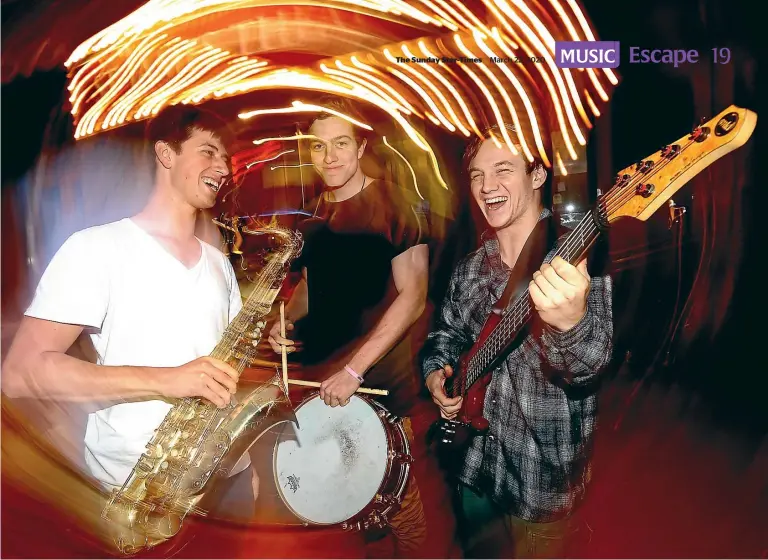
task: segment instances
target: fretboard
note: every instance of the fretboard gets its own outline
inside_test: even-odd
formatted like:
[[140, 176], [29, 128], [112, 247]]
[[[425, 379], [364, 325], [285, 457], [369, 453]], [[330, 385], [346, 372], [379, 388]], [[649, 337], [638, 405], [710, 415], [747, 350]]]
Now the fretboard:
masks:
[[[528, 287], [508, 306], [503, 314], [502, 319], [471, 356], [460, 380], [452, 386], [452, 396], [459, 396], [463, 394], [488, 371], [496, 366], [506, 356], [506, 352], [519, 336], [533, 315], [533, 311]], [[558, 256], [573, 264], [579, 261], [594, 243], [601, 232], [593, 212], [589, 212], [558, 246], [551, 258]]]

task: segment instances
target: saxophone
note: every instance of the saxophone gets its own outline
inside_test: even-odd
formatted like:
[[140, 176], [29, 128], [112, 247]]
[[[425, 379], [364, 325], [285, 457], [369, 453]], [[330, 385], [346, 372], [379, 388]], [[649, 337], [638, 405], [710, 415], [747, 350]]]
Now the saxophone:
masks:
[[[269, 382], [259, 386], [236, 403], [234, 397], [227, 408], [220, 409], [206, 400], [195, 398], [180, 398], [161, 423], [123, 486], [113, 492], [102, 512], [102, 518], [107, 521], [115, 544], [122, 554], [131, 555], [164, 542], [178, 533], [187, 513], [206, 514], [196, 506], [216, 481], [226, 477], [235, 465], [265, 430], [277, 424], [296, 419], [281, 378], [277, 375]], [[264, 267], [242, 309], [228, 326], [219, 342], [210, 355], [227, 362], [240, 372], [255, 358], [257, 344], [266, 325], [263, 319], [269, 312], [286, 275], [289, 262], [300, 254], [303, 244], [301, 233], [277, 227], [266, 227], [247, 231], [254, 235], [266, 235], [271, 248], [260, 253]]]

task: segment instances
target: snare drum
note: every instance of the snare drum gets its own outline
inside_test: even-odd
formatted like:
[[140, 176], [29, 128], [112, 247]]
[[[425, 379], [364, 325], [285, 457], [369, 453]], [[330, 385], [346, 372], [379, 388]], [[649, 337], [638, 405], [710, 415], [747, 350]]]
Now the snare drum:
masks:
[[400, 418], [393, 415], [378, 403], [358, 394], [353, 395], [346, 406], [329, 407], [316, 394], [304, 400], [296, 409], [298, 428], [292, 423], [287, 424], [276, 444], [274, 456], [274, 474], [279, 495], [286, 507], [307, 525], [340, 525], [345, 529], [363, 530], [372, 527], [384, 527], [393, 513], [398, 509], [408, 483], [412, 459], [409, 442]]

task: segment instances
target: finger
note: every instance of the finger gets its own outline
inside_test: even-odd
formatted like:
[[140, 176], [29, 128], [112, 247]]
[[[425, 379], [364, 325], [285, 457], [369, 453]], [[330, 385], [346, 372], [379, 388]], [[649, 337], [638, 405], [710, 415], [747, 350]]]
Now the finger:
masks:
[[324, 381], [320, 389], [320, 397], [325, 403], [329, 406], [332, 398], [332, 392], [330, 387]]
[[236, 391], [237, 385], [236, 381], [226, 374], [217, 368], [212, 366], [204, 372], [213, 380], [213, 381], [226, 388], [229, 392], [233, 393]]
[[432, 396], [433, 401], [439, 404], [442, 400], [447, 398], [447, 395], [444, 390], [442, 384], [434, 384], [429, 387], [430, 392]]
[[540, 271], [536, 271], [533, 276], [533, 280], [545, 296], [554, 304], [562, 303], [564, 299], [563, 295], [558, 291]]
[[233, 367], [229, 364], [222, 360], [214, 358], [209, 358], [209, 362], [216, 368], [226, 374], [230, 377], [236, 381], [239, 379], [240, 373]]
[[231, 398], [231, 394], [229, 390], [215, 380], [210, 376], [206, 376], [205, 381], [207, 386], [210, 390], [214, 391], [221, 400], [223, 406], [229, 405]]
[[441, 408], [440, 413], [442, 418], [443, 417], [445, 419], [451, 420], [457, 416], [457, 413], [448, 414], [443, 410]]
[[210, 402], [215, 406], [219, 408], [223, 408], [226, 406], [223, 401], [215, 392], [211, 390], [207, 386], [202, 390], [200, 391], [201, 395], [200, 396]]
[[457, 404], [461, 402], [461, 397], [449, 398], [444, 392], [440, 395], [436, 395], [437, 400], [439, 405], [444, 407], [447, 406], [452, 406]]
[[588, 259], [584, 258], [577, 265], [577, 269], [583, 276], [587, 281], [591, 280], [591, 278], [588, 271], [587, 264], [587, 260]]
[[529, 293], [532, 300], [536, 309], [540, 311], [547, 309], [551, 309], [554, 305], [541, 290], [535, 282], [531, 281], [529, 284]]
[[443, 367], [443, 371], [446, 377], [451, 377], [453, 374], [453, 369], [451, 365], [446, 365]]
[[560, 257], [555, 257], [551, 264], [560, 277], [570, 284], [579, 287], [583, 285], [585, 277], [577, 268]]
[[283, 337], [278, 334], [271, 336], [270, 338], [274, 340], [277, 344], [284, 346], [292, 346], [296, 343], [293, 340], [286, 338]]
[[213, 379], [206, 375], [203, 379], [203, 382], [205, 386], [203, 392], [210, 401], [219, 407], [225, 407], [229, 402], [229, 393], [220, 385], [213, 380]]
[[456, 404], [458, 405], [444, 406], [443, 409], [447, 414], [456, 414], [461, 408], [460, 404]]
[[565, 299], [573, 299], [576, 293], [578, 287], [570, 283], [563, 278], [552, 265], [544, 264], [541, 268], [541, 272], [548, 281], [559, 293], [563, 295]]

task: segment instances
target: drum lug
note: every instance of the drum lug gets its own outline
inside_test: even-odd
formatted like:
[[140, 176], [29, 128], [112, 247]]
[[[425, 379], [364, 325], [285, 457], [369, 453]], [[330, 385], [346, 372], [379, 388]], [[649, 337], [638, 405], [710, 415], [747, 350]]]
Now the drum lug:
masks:
[[358, 523], [348, 523], [346, 522], [342, 523], [342, 530], [350, 532], [358, 531], [362, 531], [363, 529], [363, 525], [361, 521], [356, 522]]
[[382, 529], [388, 525], [387, 515], [374, 511], [369, 514], [368, 519], [364, 523], [364, 529], [375, 528]]
[[403, 418], [398, 416], [392, 415], [391, 414], [388, 420], [391, 424], [396, 425], [402, 425], [403, 422]]
[[414, 460], [410, 454], [403, 453], [392, 450], [389, 450], [388, 455], [390, 460], [395, 460], [403, 464], [405, 463], [412, 464]]
[[383, 504], [389, 506], [394, 505], [399, 503], [399, 501], [396, 497], [391, 494], [377, 494], [375, 498], [375, 503], [379, 504]]

